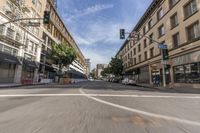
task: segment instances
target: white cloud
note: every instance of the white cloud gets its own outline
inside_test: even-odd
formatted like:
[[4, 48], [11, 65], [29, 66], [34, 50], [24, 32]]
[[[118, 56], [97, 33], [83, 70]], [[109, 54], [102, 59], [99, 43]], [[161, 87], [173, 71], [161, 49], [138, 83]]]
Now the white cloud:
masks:
[[72, 13], [68, 15], [66, 20], [69, 22], [70, 21], [76, 18], [84, 16], [91, 14], [93, 14], [97, 12], [99, 12], [106, 9], [113, 8], [113, 5], [111, 4], [97, 4], [95, 5], [82, 10], [79, 10], [75, 9]]
[[110, 21], [104, 22], [100, 21], [92, 24], [87, 25], [87, 27], [83, 30], [85, 31], [84, 34], [77, 32], [76, 33], [74, 36], [75, 39], [79, 45], [84, 45], [89, 46], [98, 45], [99, 43], [108, 45], [118, 43], [120, 42], [119, 35], [119, 30], [120, 28], [131, 29], [131, 25], [129, 21], [129, 23], [115, 23]]

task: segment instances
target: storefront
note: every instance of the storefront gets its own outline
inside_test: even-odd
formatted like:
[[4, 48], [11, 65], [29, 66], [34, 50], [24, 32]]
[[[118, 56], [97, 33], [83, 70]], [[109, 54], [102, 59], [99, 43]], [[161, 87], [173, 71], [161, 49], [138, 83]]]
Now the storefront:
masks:
[[[155, 77], [159, 77], [160, 81], [160, 84], [163, 84], [163, 71], [162, 64], [161, 63], [158, 63], [154, 64], [150, 66], [151, 68], [151, 81], [153, 84], [153, 79], [155, 79]], [[166, 80], [166, 84], [170, 84], [171, 80], [171, 77], [170, 72], [171, 66], [169, 62], [167, 62], [167, 64], [165, 66], [165, 72]]]
[[0, 77], [0, 83], [12, 83], [14, 82], [15, 70], [17, 65], [20, 65], [20, 62], [17, 57], [11, 55], [6, 53], [0, 52], [0, 74], [1, 72]]
[[173, 68], [174, 74], [174, 82], [176, 83], [180, 83], [195, 84], [199, 84], [200, 82], [200, 51], [198, 51], [193, 53], [181, 56], [174, 59], [173, 60], [173, 64], [174, 64]]
[[144, 83], [149, 84], [150, 79], [149, 76], [149, 66], [143, 66], [145, 67], [141, 67], [139, 70], [139, 83]]
[[22, 76], [22, 84], [29, 84], [33, 83], [34, 77], [34, 72], [36, 68], [37, 70], [37, 66], [35, 62], [27, 60], [24, 59], [23, 61]]

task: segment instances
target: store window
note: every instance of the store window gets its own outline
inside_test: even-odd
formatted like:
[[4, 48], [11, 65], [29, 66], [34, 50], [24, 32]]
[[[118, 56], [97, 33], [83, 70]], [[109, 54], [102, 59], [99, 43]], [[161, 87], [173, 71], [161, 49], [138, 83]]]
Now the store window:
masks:
[[183, 65], [175, 67], [174, 68], [175, 78], [175, 82], [178, 83], [200, 83], [200, 63], [193, 63], [191, 64]]

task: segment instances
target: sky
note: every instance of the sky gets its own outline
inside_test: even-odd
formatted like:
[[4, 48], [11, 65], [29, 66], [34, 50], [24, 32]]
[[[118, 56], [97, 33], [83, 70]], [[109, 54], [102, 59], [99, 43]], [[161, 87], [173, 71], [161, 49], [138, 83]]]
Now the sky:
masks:
[[59, 14], [63, 20], [67, 28], [73, 37], [85, 57], [91, 59], [92, 67], [93, 68], [98, 64], [108, 64], [112, 57], [114, 57], [125, 40], [119, 40], [119, 29], [123, 28], [126, 29], [126, 32], [130, 32], [134, 27], [152, 1], [153, 0], [57, 0]]

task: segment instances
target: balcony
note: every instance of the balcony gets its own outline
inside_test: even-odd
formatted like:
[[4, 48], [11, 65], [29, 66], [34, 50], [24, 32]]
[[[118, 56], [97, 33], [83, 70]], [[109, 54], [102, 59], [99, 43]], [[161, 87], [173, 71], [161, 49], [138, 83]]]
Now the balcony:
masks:
[[[14, 0], [13, 1], [12, 3], [12, 1], [8, 3], [7, 4], [7, 5], [2, 7], [2, 10], [5, 14], [6, 15], [11, 19], [13, 19], [20, 18], [22, 15], [18, 7], [17, 8], [14, 2]], [[21, 4], [20, 5], [21, 7]]]
[[19, 46], [23, 45], [22, 39], [22, 35], [21, 37], [20, 33], [17, 33], [15, 36], [15, 31], [10, 28], [7, 28], [7, 31], [6, 28], [7, 27], [3, 26], [1, 27], [0, 28], [0, 41], [4, 42], [5, 43], [9, 44], [15, 47], [19, 47]]

